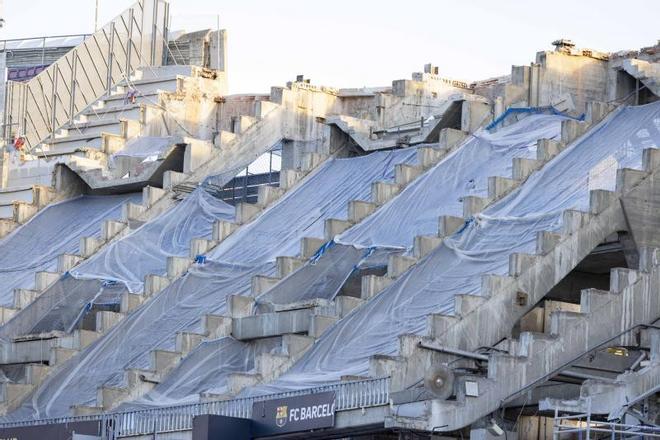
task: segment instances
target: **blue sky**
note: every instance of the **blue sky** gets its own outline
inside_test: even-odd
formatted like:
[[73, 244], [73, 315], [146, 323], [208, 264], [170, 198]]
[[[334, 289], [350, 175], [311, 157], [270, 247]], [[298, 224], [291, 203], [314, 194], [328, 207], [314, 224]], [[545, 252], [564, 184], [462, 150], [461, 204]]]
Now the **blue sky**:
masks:
[[[192, 30], [215, 26], [220, 15], [220, 27], [228, 30], [230, 91], [235, 93], [268, 91], [271, 85], [280, 85], [300, 74], [312, 79], [313, 83], [339, 87], [353, 87], [387, 85], [394, 79], [405, 78], [429, 61], [439, 66], [441, 75], [457, 79], [475, 80], [509, 73], [511, 64], [529, 64], [537, 51], [551, 49], [551, 41], [561, 37], [573, 39], [579, 46], [608, 51], [637, 48], [654, 44], [660, 37], [660, 0], [631, 0], [627, 1], [595, 0], [572, 1], [464, 0], [460, 1], [428, 0], [405, 1], [335, 0], [322, 2], [313, 0], [170, 0], [174, 29]], [[0, 39], [74, 33], [87, 33], [93, 30], [95, 0], [4, 0], [5, 29], [0, 29]], [[100, 20], [103, 24], [131, 4], [131, 0], [100, 0]]]

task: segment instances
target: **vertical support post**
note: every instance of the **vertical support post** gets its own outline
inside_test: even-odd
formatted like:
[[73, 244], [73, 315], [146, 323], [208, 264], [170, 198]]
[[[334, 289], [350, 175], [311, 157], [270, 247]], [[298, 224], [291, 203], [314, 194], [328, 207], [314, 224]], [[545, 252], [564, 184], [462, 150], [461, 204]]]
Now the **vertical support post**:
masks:
[[133, 46], [133, 35], [134, 13], [134, 9], [130, 7], [129, 12], [129, 21], [128, 38], [126, 60], [126, 66], [125, 71], [128, 76], [133, 70], [132, 61], [131, 59]]
[[591, 417], [591, 397], [588, 397], [587, 404], [587, 423], [586, 440], [590, 440]]
[[42, 67], [45, 63], [45, 57], [46, 41], [46, 37], [43, 37], [42, 41], [42, 45], [41, 62]]
[[22, 94], [22, 97], [20, 97], [22, 107], [19, 112], [20, 118], [21, 118], [19, 128], [16, 135], [24, 135], [29, 148], [33, 147], [31, 146], [31, 140], [28, 140], [27, 131], [27, 101], [28, 95], [27, 90], [29, 86], [29, 83], [23, 83], [19, 89]]
[[8, 103], [14, 102], [11, 100], [11, 96], [13, 89], [13, 83], [7, 80], [6, 85], [4, 100], [3, 126], [2, 137], [7, 145], [9, 144], [8, 127], [11, 129], [11, 120], [13, 113], [13, 109], [8, 108]]
[[54, 139], [55, 135], [56, 126], [57, 120], [56, 121], [57, 101], [57, 86], [58, 80], [59, 66], [55, 63], [53, 71], [52, 97], [51, 108], [51, 125], [50, 129], [51, 133], [51, 141]]
[[108, 74], [107, 79], [106, 90], [109, 96], [112, 86], [112, 73], [113, 69], [114, 49], [115, 24], [115, 23], [111, 21], [110, 26], [110, 38], [107, 58], [108, 64]]
[[71, 93], [70, 100], [69, 119], [70, 123], [73, 123], [75, 112], [76, 91], [77, 77], [76, 79], [77, 61], [77, 49], [73, 49], [72, 54], [71, 79]]
[[272, 148], [269, 152], [269, 178], [268, 183], [271, 184], [272, 184], [272, 171], [273, 153]]
[[243, 201], [247, 201], [248, 195], [248, 182], [249, 170], [249, 166], [247, 166], [245, 170], [244, 190]]

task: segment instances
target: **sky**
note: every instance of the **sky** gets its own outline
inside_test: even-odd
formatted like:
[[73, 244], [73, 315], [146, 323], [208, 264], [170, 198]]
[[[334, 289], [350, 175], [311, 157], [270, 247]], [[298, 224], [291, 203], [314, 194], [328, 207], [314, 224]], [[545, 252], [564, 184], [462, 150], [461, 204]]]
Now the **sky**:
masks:
[[[339, 87], [387, 86], [392, 80], [406, 78], [429, 62], [439, 66], [440, 76], [469, 81], [510, 74], [511, 65], [530, 64], [538, 51], [552, 49], [551, 42], [559, 38], [569, 38], [576, 42], [578, 47], [607, 51], [638, 48], [655, 44], [660, 37], [660, 0], [547, 0], [543, 1], [501, 0], [331, 0], [171, 0], [172, 29], [194, 30], [218, 27], [228, 30], [228, 72], [230, 93], [268, 92], [272, 85], [282, 85], [303, 73], [314, 84]], [[5, 27], [0, 30], [0, 39], [31, 37], [93, 32], [94, 26], [95, 0], [4, 0]], [[99, 0], [99, 21], [102, 25], [132, 4], [133, 0]]]

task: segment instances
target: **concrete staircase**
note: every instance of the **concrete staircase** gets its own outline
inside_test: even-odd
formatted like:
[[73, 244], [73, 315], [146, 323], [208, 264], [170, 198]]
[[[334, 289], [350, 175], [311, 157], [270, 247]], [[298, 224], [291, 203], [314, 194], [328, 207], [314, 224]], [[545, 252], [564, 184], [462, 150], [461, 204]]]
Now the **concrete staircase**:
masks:
[[[122, 209], [122, 216], [120, 220], [108, 220], [103, 222], [100, 237], [81, 237], [78, 254], [63, 254], [58, 257], [58, 273], [48, 274], [37, 274], [37, 285], [41, 289], [16, 289], [14, 307], [3, 310], [0, 319], [4, 316], [4, 322], [28, 305], [62, 274], [70, 270], [86, 259], [103, 249], [105, 245], [128, 234], [132, 230], [154, 218], [174, 205], [179, 194], [175, 189], [176, 185], [182, 184], [194, 187], [207, 175], [215, 170], [229, 167], [233, 168], [231, 160], [239, 160], [241, 153], [246, 153], [243, 146], [247, 145], [253, 150], [252, 143], [259, 140], [267, 142], [272, 138], [281, 139], [281, 131], [272, 130], [272, 120], [263, 115], [251, 130], [245, 131], [246, 138], [238, 135], [232, 143], [219, 150], [214, 150], [213, 155], [207, 156], [194, 155], [195, 149], [186, 148], [187, 166], [183, 166], [186, 172], [166, 171], [164, 177], [165, 189], [149, 186], [142, 188], [142, 204], [127, 202]], [[191, 259], [183, 262], [173, 257], [168, 263], [169, 274], [174, 276], [175, 272], [191, 263], [192, 259], [210, 249], [206, 239], [194, 239], [191, 244]], [[159, 284], [164, 287], [161, 275], [152, 275], [145, 280], [145, 289], [146, 293], [158, 291]], [[283, 170], [283, 174], [288, 177], [288, 184], [292, 185], [296, 178], [302, 178], [303, 172]], [[271, 187], [262, 189], [264, 193], [261, 198], [269, 203], [273, 201], [273, 194], [280, 190]], [[260, 131], [264, 123], [268, 126], [270, 138], [249, 135], [255, 130]], [[25, 203], [18, 203], [17, 213], [21, 215], [20, 219], [24, 222]], [[127, 301], [125, 309], [130, 309], [129, 304], [136, 304], [132, 294]], [[243, 206], [241, 219], [245, 220], [246, 212], [250, 210], [250, 206]], [[262, 150], [269, 148], [263, 146], [257, 153], [247, 154], [248, 158], [259, 155]], [[216, 235], [221, 236], [220, 226], [216, 226]], [[7, 226], [18, 225], [18, 222], [6, 222]], [[103, 316], [113, 312], [100, 312]], [[114, 318], [107, 322], [117, 322]], [[38, 188], [42, 191], [52, 190]], [[280, 119], [274, 119], [278, 124]]]
[[608, 414], [607, 420], [613, 420], [622, 419], [628, 409], [642, 400], [653, 395], [660, 387], [660, 334], [658, 330], [653, 328], [640, 328], [639, 336], [643, 346], [649, 349], [638, 363], [639, 370], [632, 368], [619, 375], [612, 381], [605, 381], [593, 379], [586, 380], [580, 388], [579, 397], [573, 400], [565, 400], [549, 398], [539, 401], [539, 409], [543, 411], [552, 411], [556, 409], [562, 413], [575, 413]]
[[[455, 431], [489, 414], [530, 388], [564, 372], [570, 374], [568, 367], [586, 354], [607, 344], [615, 346], [627, 345], [631, 337], [626, 332], [638, 326], [651, 324], [660, 317], [660, 300], [654, 292], [660, 281], [660, 267], [656, 266], [647, 273], [626, 269], [613, 269], [611, 273], [611, 283], [609, 292], [592, 289], [582, 290], [579, 312], [556, 311], [551, 314], [551, 324], [548, 333], [523, 332], [518, 339], [510, 339], [497, 347], [509, 349], [505, 352], [496, 351], [484, 356], [487, 363], [487, 375], [461, 375], [456, 378], [455, 387], [456, 401], [433, 401], [427, 426], [442, 426], [442, 431]], [[392, 425], [411, 427], [406, 418], [398, 419], [395, 415], [391, 421]], [[608, 387], [618, 388], [622, 385], [603, 380], [601, 383]], [[421, 343], [420, 347], [433, 351], [434, 344]], [[472, 393], [466, 394], [468, 381], [470, 389], [479, 389], [476, 396]]]
[[[194, 262], [195, 257], [207, 253], [243, 225], [253, 220], [263, 211], [326, 159], [318, 153], [308, 153], [308, 158], [302, 161], [309, 165], [298, 170], [282, 170], [280, 188], [265, 186], [259, 188], [258, 202], [254, 204], [239, 203], [236, 207], [236, 223], [221, 221], [215, 222], [211, 240], [196, 238], [191, 241], [189, 258], [183, 257], [167, 257], [167, 275], [150, 274], [145, 277], [144, 291], [141, 295], [125, 293], [121, 301], [120, 313], [106, 317], [108, 321], [118, 322], [185, 273]], [[165, 376], [188, 353], [205, 340], [229, 335], [231, 331], [231, 320], [222, 316], [207, 315], [203, 321], [203, 333], [181, 332], [175, 336], [175, 351], [155, 350], [151, 352], [151, 364], [148, 370], [127, 369], [125, 373], [125, 386], [120, 388], [103, 386], [99, 388], [97, 395], [97, 405], [93, 407], [79, 406], [72, 409], [78, 414], [92, 413], [113, 408], [125, 400], [135, 398], [147, 392]], [[288, 352], [287, 347], [282, 345], [283, 352]], [[282, 340], [288, 344], [291, 338]], [[102, 312], [104, 316], [113, 312]]]
[[[283, 138], [282, 108], [267, 101], [258, 102], [257, 118], [249, 127], [245, 124], [243, 134], [231, 136], [231, 140], [214, 149], [213, 155], [208, 158], [193, 158], [198, 162], [184, 172], [166, 171], [164, 175], [164, 189], [148, 186], [143, 189], [143, 204], [125, 203], [121, 221], [104, 221], [101, 237], [85, 237], [81, 239], [79, 254], [63, 254], [58, 259], [58, 273], [38, 274], [38, 289], [16, 289], [15, 294], [15, 307], [2, 311], [7, 319], [14, 316], [38, 297], [65, 272], [103, 249], [106, 244], [125, 235], [135, 228], [157, 216], [174, 205], [181, 193], [180, 186], [194, 187], [209, 174], [241, 168], [267, 151]], [[235, 230], [238, 225], [219, 221], [214, 227], [213, 240], [193, 239], [190, 248], [190, 258], [172, 257], [167, 262], [167, 276], [149, 275], [145, 278], [144, 295], [124, 295], [119, 312], [92, 309], [94, 329], [82, 331], [93, 333], [96, 339], [121, 320], [132, 310], [150, 296], [165, 288], [174, 279], [184, 274], [197, 255], [202, 255]], [[55, 332], [47, 335], [26, 335], [24, 339], [8, 344], [4, 364], [13, 363], [19, 364], [60, 362], [74, 356], [83, 346], [68, 345], [66, 349], [60, 346], [60, 341], [69, 337]], [[303, 156], [303, 162], [310, 164], [308, 168], [296, 170], [282, 170], [281, 188], [268, 187], [260, 188], [257, 212], [249, 205], [240, 205], [237, 214], [237, 220], [246, 222], [291, 187], [322, 161], [324, 157], [314, 153]], [[17, 358], [15, 353], [22, 350], [34, 352], [34, 347], [29, 347], [30, 342], [37, 340], [48, 340], [47, 348], [40, 347], [34, 360]], [[58, 354], [51, 354], [53, 350]]]
[[385, 181], [376, 181], [371, 184], [371, 201], [357, 200], [349, 201], [347, 205], [347, 219], [330, 218], [325, 220], [323, 238], [317, 237], [306, 237], [301, 240], [299, 257], [286, 256], [280, 256], [276, 258], [278, 268], [276, 276], [257, 275], [252, 279], [252, 296], [257, 296], [266, 292], [272, 288], [294, 271], [303, 266], [305, 261], [312, 257], [325, 244], [332, 241], [336, 235], [340, 234], [378, 210], [378, 208], [397, 195], [409, 184], [440, 161], [448, 154], [461, 144], [460, 140], [465, 138], [465, 134], [452, 129], [444, 129], [443, 133], [449, 133], [449, 137], [453, 137], [454, 141], [449, 144], [444, 143], [437, 147], [418, 147], [417, 152], [417, 165], [411, 165], [403, 163], [395, 165], [395, 177], [393, 182]]
[[626, 72], [637, 79], [649, 89], [652, 93], [658, 97], [660, 97], [660, 63], [650, 63], [650, 62], [638, 59], [626, 59], [623, 63], [623, 67]]
[[[318, 299], [277, 306], [265, 313], [254, 314], [255, 304], [253, 297], [234, 296], [230, 297], [228, 309], [232, 325], [231, 335], [236, 339], [252, 342], [288, 334], [302, 334], [317, 339], [327, 328], [369, 299], [441, 243], [441, 239], [434, 237], [415, 237], [412, 256], [391, 255], [388, 262], [388, 272], [385, 276], [367, 275], [362, 278], [362, 298], [338, 296], [334, 302]], [[408, 184], [439, 161], [460, 144], [465, 135], [459, 136], [454, 129], [443, 129], [440, 139], [453, 139], [452, 143], [441, 148], [422, 147], [418, 149], [418, 166], [402, 164], [396, 166], [395, 182], [375, 182], [372, 186], [372, 201], [351, 201], [348, 205], [348, 220], [326, 219], [324, 239], [308, 237], [302, 240], [300, 257], [280, 256], [277, 260], [277, 277], [258, 275], [252, 279], [252, 296], [267, 292], [312, 257], [320, 247], [337, 235], [365, 218], [397, 194]], [[229, 376], [230, 389], [234, 390], [272, 380], [288, 369], [299, 357], [276, 356], [276, 364], [271, 358], [267, 362], [256, 361], [255, 372], [235, 373]], [[565, 144], [543, 139], [539, 141], [539, 161], [514, 160], [514, 169], [520, 180], [526, 179], [531, 173], [560, 152]], [[515, 186], [505, 184], [513, 179], [491, 178], [489, 182], [489, 192], [493, 201], [511, 191]], [[585, 125], [567, 121], [562, 130], [565, 142], [569, 143], [586, 131]], [[441, 221], [440, 231], [447, 231], [446, 236], [464, 224], [464, 220], [445, 216]], [[606, 112], [597, 113], [593, 116], [600, 121]], [[475, 204], [475, 200], [467, 200], [470, 207]], [[467, 218], [477, 212], [467, 212]]]
[[441, 244], [444, 238], [451, 235], [461, 228], [468, 220], [517, 188], [534, 172], [551, 160], [569, 144], [587, 132], [589, 128], [604, 118], [613, 108], [604, 103], [594, 102], [589, 103], [588, 122], [581, 122], [573, 120], [562, 121], [561, 138], [559, 142], [549, 139], [538, 139], [537, 144], [537, 159], [514, 158], [512, 164], [512, 177], [492, 176], [488, 178], [488, 197], [468, 196], [462, 197], [463, 203], [463, 217], [444, 215], [439, 218], [437, 235], [421, 235], [413, 238], [412, 255], [392, 255], [389, 259], [386, 274], [381, 276], [377, 275], [366, 275], [362, 277], [362, 291], [360, 296], [364, 299], [368, 299], [376, 295]]
[[[70, 196], [73, 189], [82, 190], [75, 185], [66, 185], [59, 174], [53, 175], [54, 166], [60, 164], [79, 174], [92, 190], [98, 186], [105, 187], [127, 183], [121, 177], [134, 168], [136, 164], [120, 170], [121, 176], [114, 176], [120, 181], [107, 183], [108, 175], [107, 168], [108, 156], [125, 147], [127, 140], [139, 135], [163, 136], [178, 132], [167, 127], [177, 116], [161, 104], [163, 97], [184, 99], [201, 88], [211, 93], [218, 88], [205, 70], [189, 66], [169, 66], [155, 69], [138, 69], [132, 79], [114, 87], [109, 95], [98, 100], [69, 124], [60, 129], [50, 138], [33, 149], [22, 164], [11, 168], [8, 154], [4, 153], [2, 159], [2, 187], [7, 189], [0, 190], [0, 213], [4, 214], [0, 220], [0, 238], [25, 222], [50, 202]], [[184, 172], [192, 172], [195, 167], [209, 159], [212, 152], [208, 145], [194, 139], [185, 139]], [[151, 95], [157, 99], [152, 104], [136, 103], [122, 104], [127, 98], [127, 87], [133, 91], [137, 99], [151, 99]], [[140, 182], [148, 181], [151, 175], [142, 176]], [[40, 184], [42, 180], [47, 181], [50, 186]], [[140, 189], [139, 181], [136, 189]]]
[[[652, 180], [660, 165], [660, 151], [651, 148], [643, 153], [643, 170], [620, 169], [617, 174], [617, 193], [600, 190], [591, 191], [590, 212], [565, 211], [561, 233], [543, 232], [538, 234], [536, 255], [514, 254], [510, 256], [508, 276], [483, 275], [481, 295], [459, 295], [455, 297], [454, 315], [435, 314], [428, 316], [426, 336], [400, 335], [400, 356], [373, 356], [371, 362], [369, 375], [374, 377], [391, 376], [393, 390], [406, 390], [435, 365], [449, 362], [453, 357], [440, 351], [438, 345], [453, 350], [473, 351], [481, 347], [494, 346], [510, 335], [513, 326], [604, 239], [614, 232], [626, 230], [627, 226], [620, 200], [646, 180]], [[657, 319], [657, 300], [649, 293], [655, 288], [657, 268], [647, 277], [635, 271], [621, 269], [613, 270], [610, 293], [587, 290], [582, 296], [581, 312], [587, 313], [602, 305], [616, 307], [609, 312], [614, 318], [623, 315], [627, 320], [628, 312], [640, 310], [641, 323], [649, 324]], [[582, 329], [592, 317], [568, 312], [557, 312], [552, 330], [559, 333], [569, 326], [569, 321], [574, 318]], [[630, 289], [644, 289], [634, 310], [631, 302], [636, 297], [621, 295], [630, 284]], [[589, 350], [588, 346], [570, 343], [565, 345], [579, 348], [578, 358]], [[604, 308], [593, 315], [597, 319], [609, 309]], [[608, 330], [592, 324], [591, 329], [595, 332]], [[526, 341], [539, 340], [527, 334]], [[513, 362], [511, 357], [504, 357], [502, 362]], [[539, 344], [551, 343], [541, 337]], [[628, 330], [615, 325], [615, 331]], [[560, 342], [556, 347], [567, 349]], [[500, 384], [515, 380], [511, 377]], [[502, 377], [490, 375], [491, 380]], [[512, 391], [505, 388], [503, 393]], [[542, 352], [551, 350], [547, 347]], [[557, 368], [565, 366], [557, 364]], [[499, 361], [493, 363], [496, 367]]]
[[[364, 151], [372, 151], [399, 147], [403, 145], [412, 145], [437, 142], [439, 133], [445, 129], [450, 128], [460, 131], [472, 132], [490, 118], [490, 106], [485, 99], [477, 95], [464, 94], [445, 102], [440, 115], [428, 121], [422, 119], [393, 128], [385, 129], [373, 121], [343, 115], [330, 117], [326, 119], [327, 124], [339, 130], [347, 136]], [[439, 142], [443, 142], [442, 137]]]

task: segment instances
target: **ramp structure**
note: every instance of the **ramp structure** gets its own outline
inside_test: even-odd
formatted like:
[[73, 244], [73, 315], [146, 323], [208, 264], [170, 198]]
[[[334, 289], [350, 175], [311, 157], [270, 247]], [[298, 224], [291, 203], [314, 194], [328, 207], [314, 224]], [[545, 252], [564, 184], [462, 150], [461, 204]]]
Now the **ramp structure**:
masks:
[[169, 32], [167, 2], [141, 0], [28, 81], [8, 83], [0, 182], [0, 336], [0, 435], [76, 422], [95, 423], [101, 438], [206, 438], [197, 415], [231, 416], [249, 439], [274, 398], [287, 408], [299, 399], [331, 398], [332, 422], [311, 430], [271, 432], [301, 438], [466, 438], [567, 436], [577, 432], [656, 433], [659, 420], [660, 230], [660, 119], [658, 46], [612, 54], [577, 48], [568, 40], [557, 40], [553, 51], [539, 52], [530, 66], [512, 66], [511, 75], [470, 83], [442, 78], [434, 65], [385, 87], [341, 89], [314, 85], [302, 76], [265, 94], [227, 95], [226, 31]]

